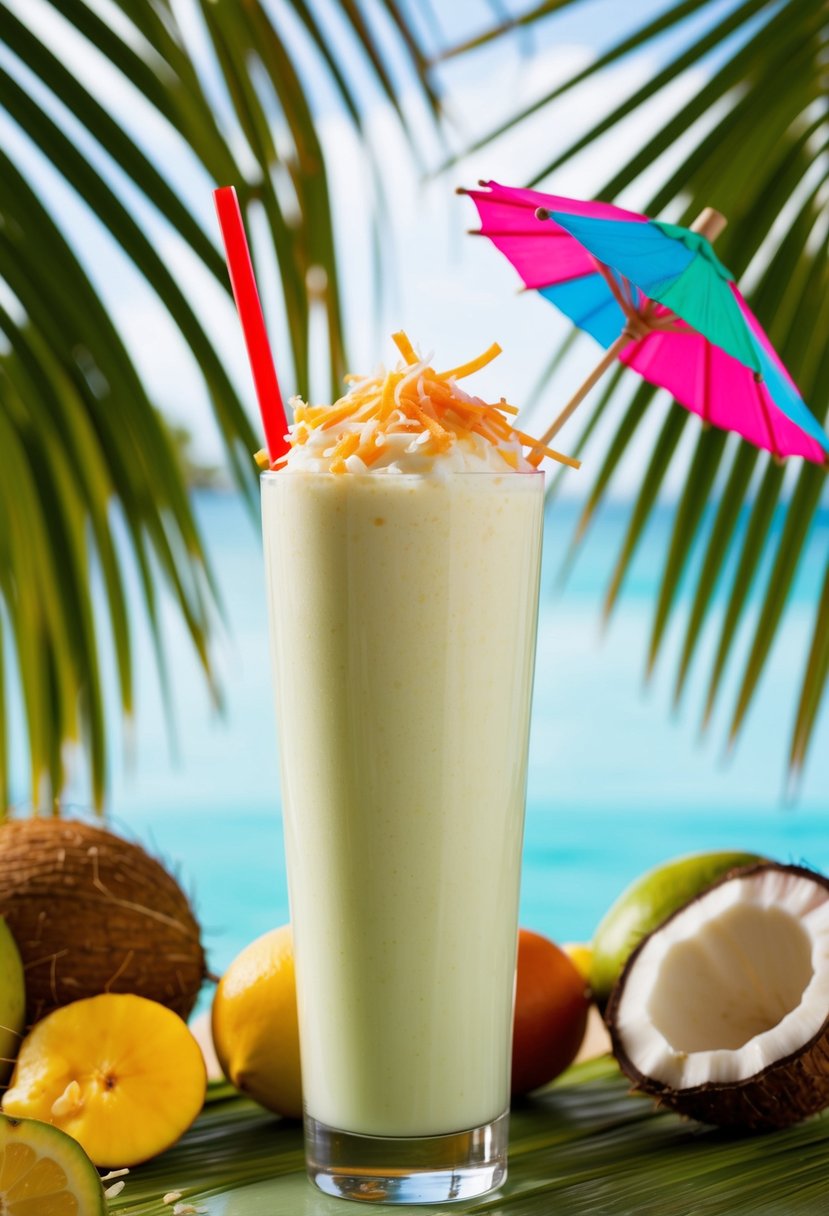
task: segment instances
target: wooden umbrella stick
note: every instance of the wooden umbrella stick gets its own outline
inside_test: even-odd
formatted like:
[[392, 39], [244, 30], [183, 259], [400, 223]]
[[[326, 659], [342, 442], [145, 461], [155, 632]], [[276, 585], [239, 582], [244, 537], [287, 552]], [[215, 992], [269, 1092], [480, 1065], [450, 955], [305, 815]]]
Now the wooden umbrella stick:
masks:
[[631, 342], [632, 336], [625, 330], [611, 345], [606, 351], [603, 357], [577, 390], [538, 441], [540, 447], [548, 446], [550, 441], [554, 437], [594, 386], [614, 363], [623, 348]]
[[690, 226], [691, 230], [704, 236], [712, 243], [717, 238], [727, 225], [727, 218], [720, 212], [711, 207], [705, 207], [696, 218]]

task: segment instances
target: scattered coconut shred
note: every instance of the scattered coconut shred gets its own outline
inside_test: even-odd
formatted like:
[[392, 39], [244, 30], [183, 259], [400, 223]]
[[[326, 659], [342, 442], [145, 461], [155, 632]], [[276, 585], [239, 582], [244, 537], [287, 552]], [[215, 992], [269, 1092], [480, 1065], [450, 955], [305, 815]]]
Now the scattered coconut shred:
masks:
[[203, 1207], [198, 1207], [186, 1202], [179, 1202], [182, 1198], [182, 1192], [178, 1191], [169, 1191], [163, 1197], [161, 1202], [165, 1205], [174, 1205], [172, 1208], [172, 1216], [198, 1216], [198, 1214], [207, 1213], [208, 1209]]
[[[165, 1205], [173, 1205], [171, 1216], [200, 1216], [207, 1213], [208, 1209], [204, 1207], [199, 1207], [187, 1202], [179, 1202], [183, 1197], [183, 1192], [174, 1190], [164, 1194], [161, 1201]], [[110, 1171], [101, 1177], [102, 1184], [113, 1183], [104, 1190], [106, 1199], [113, 1199], [120, 1195], [126, 1184], [123, 1179], [131, 1171], [127, 1168]]]
[[[101, 1181], [105, 1188], [104, 1194], [107, 1199], [112, 1199], [117, 1197], [122, 1192], [126, 1185], [123, 1179], [130, 1172], [128, 1168], [113, 1170], [102, 1176]], [[106, 1188], [108, 1182], [113, 1184]], [[113, 1181], [119, 1179], [121, 1181]]]

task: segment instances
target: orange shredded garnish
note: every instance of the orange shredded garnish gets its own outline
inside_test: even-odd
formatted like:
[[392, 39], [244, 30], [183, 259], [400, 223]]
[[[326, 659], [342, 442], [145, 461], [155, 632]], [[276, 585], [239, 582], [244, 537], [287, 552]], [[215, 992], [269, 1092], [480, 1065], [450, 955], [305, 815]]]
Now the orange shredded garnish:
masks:
[[440, 378], [443, 380], [464, 378], [485, 366], [502, 353], [502, 349], [498, 343], [493, 343], [488, 349], [475, 359], [440, 374]]
[[[346, 395], [330, 406], [309, 406], [299, 401], [295, 406], [295, 426], [291, 432], [291, 444], [305, 443], [315, 430], [332, 431], [330, 450], [326, 449], [332, 473], [347, 472], [349, 457], [358, 457], [366, 467], [374, 463], [383, 451], [385, 436], [396, 433], [420, 434], [425, 454], [444, 452], [456, 442], [478, 434], [496, 446], [506, 465], [518, 470], [521, 455], [536, 467], [545, 456], [577, 469], [581, 462], [547, 447], [523, 431], [514, 428], [509, 418], [519, 411], [502, 398], [496, 403], [488, 403], [478, 398], [469, 398], [454, 382], [483, 368], [502, 352], [497, 342], [475, 359], [440, 373], [421, 360], [407, 335], [401, 331], [391, 335], [404, 361], [395, 370], [372, 377], [346, 376], [346, 382], [352, 386]], [[354, 421], [366, 424], [358, 429], [344, 429], [341, 424]], [[514, 444], [512, 449], [502, 447], [504, 443]]]
[[392, 373], [386, 376], [381, 393], [378, 415], [381, 421], [387, 419], [395, 407], [395, 390], [401, 378], [398, 374]]
[[411, 342], [406, 334], [402, 330], [392, 334], [392, 338], [405, 361], [409, 365], [414, 365], [419, 361], [417, 354]]
[[323, 419], [319, 422], [323, 429], [329, 429], [345, 419], [351, 417], [355, 412], [355, 402], [348, 398], [340, 399], [340, 402], [326, 410]]
[[351, 432], [342, 437], [336, 445], [331, 457], [331, 472], [346, 472], [346, 459], [360, 447], [360, 435], [356, 432]]

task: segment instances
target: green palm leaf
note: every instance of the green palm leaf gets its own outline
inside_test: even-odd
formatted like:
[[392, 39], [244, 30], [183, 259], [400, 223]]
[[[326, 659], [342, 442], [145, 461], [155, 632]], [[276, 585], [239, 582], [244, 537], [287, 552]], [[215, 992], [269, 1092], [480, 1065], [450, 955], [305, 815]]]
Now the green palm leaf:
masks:
[[[11, 508], [0, 535], [7, 566], [0, 594], [1, 664], [12, 656], [22, 679], [34, 781], [46, 802], [62, 783], [61, 742], [79, 736], [91, 760], [96, 798], [102, 798], [106, 780], [104, 714], [89, 606], [81, 602], [90, 564], [100, 570], [115, 647], [122, 706], [132, 709], [131, 612], [108, 524], [113, 508], [124, 518], [165, 682], [156, 582], [160, 576], [171, 588], [209, 681], [209, 629], [216, 598], [173, 446], [115, 327], [66, 237], [17, 164], [4, 153], [0, 165], [0, 275], [16, 304], [0, 316], [0, 407], [11, 438], [0, 459], [21, 496], [36, 494], [40, 549], [24, 553]], [[46, 0], [193, 152], [208, 183], [236, 182], [244, 208], [263, 207], [290, 337], [289, 386], [307, 394], [311, 357], [309, 334], [314, 315], [324, 313], [331, 381], [337, 382], [346, 362], [329, 177], [315, 125], [313, 90], [294, 52], [299, 35], [357, 130], [363, 129], [365, 78], [393, 105], [416, 153], [397, 83], [401, 63], [419, 85], [439, 135], [443, 103], [407, 12], [393, 0], [382, 3], [383, 30], [357, 0], [339, 6], [346, 41], [336, 38], [307, 0], [289, 0], [295, 20], [290, 36], [263, 1], [199, 0], [213, 63], [193, 54], [170, 1], [114, 0], [124, 21], [111, 25], [88, 0]], [[605, 196], [626, 188], [698, 118], [703, 130], [681, 166], [668, 173], [650, 202], [653, 211], [686, 203], [686, 219], [704, 202], [721, 206], [735, 220], [722, 242], [724, 259], [741, 273], [755, 256], [753, 304], [814, 407], [825, 412], [829, 394], [829, 367], [801, 305], [805, 299], [826, 322], [826, 249], [813, 234], [820, 215], [829, 132], [822, 104], [826, 32], [822, 12], [809, 0], [744, 0], [725, 10], [714, 0], [683, 0], [644, 24], [532, 107], [552, 102], [702, 13], [709, 22], [681, 52], [540, 172], [551, 171], [632, 114], [681, 72], [720, 55], [709, 80], [606, 185]], [[218, 244], [193, 216], [189, 201], [43, 38], [0, 0], [0, 38], [11, 56], [0, 77], [0, 104], [104, 224], [146, 280], [196, 357], [237, 482], [251, 490], [254, 430], [192, 303], [158, 255], [141, 218], [106, 166], [113, 166], [226, 290]], [[652, 636], [651, 661], [656, 659], [682, 578], [697, 570], [677, 683], [678, 694], [693, 663], [714, 592], [732, 574], [720, 641], [709, 683], [709, 711], [715, 702], [782, 487], [776, 468], [763, 475], [752, 507], [752, 458], [734, 457], [711, 527], [689, 489], [670, 540]], [[607, 596], [612, 607], [673, 459], [687, 417], [672, 409], [658, 438]], [[761, 679], [797, 565], [797, 555], [777, 556], [731, 725], [738, 731]], [[607, 452], [579, 526], [585, 532], [650, 408], [653, 392], [638, 387]], [[802, 764], [824, 685], [822, 650], [814, 633], [792, 744], [792, 764]], [[577, 5], [584, 0], [545, 0], [518, 17], [499, 16], [492, 28], [439, 56], [459, 54]], [[727, 444], [703, 436], [694, 466], [707, 485], [720, 485]], [[38, 600], [59, 569], [71, 589], [63, 623]], [[796, 491], [787, 543], [800, 544], [807, 531], [814, 493]], [[797, 202], [789, 236], [772, 257], [763, 252], [772, 225]], [[85, 130], [88, 142], [72, 141], [57, 121], [54, 100]], [[578, 446], [583, 446], [612, 397], [604, 392]], [[37, 78], [38, 89], [23, 88], [16, 63]], [[0, 747], [0, 786], [7, 782], [5, 735]], [[213, 112], [216, 78], [227, 112]], [[689, 565], [690, 555], [704, 545], [701, 561]], [[50, 518], [60, 503], [61, 528]], [[9, 712], [0, 705], [0, 731]]]
[[[0, 667], [19, 676], [31, 763], [30, 798], [50, 806], [66, 784], [66, 743], [86, 753], [95, 803], [104, 801], [107, 769], [107, 716], [99, 660], [100, 628], [89, 597], [92, 571], [99, 571], [118, 675], [121, 708], [130, 715], [134, 700], [131, 642], [133, 612], [112, 533], [113, 516], [122, 520], [153, 636], [162, 690], [170, 704], [157, 592], [163, 583], [176, 604], [215, 698], [208, 638], [219, 605], [171, 437], [57, 214], [32, 186], [30, 162], [0, 151], [0, 459], [0, 530]], [[244, 207], [263, 206], [289, 330], [290, 348], [281, 361], [288, 389], [309, 392], [311, 315], [323, 308], [332, 383], [338, 384], [345, 368], [345, 348], [328, 171], [316, 130], [313, 84], [296, 65], [295, 45], [265, 3], [222, 0], [200, 4], [215, 63], [193, 54], [170, 1], [115, 0], [123, 21], [110, 24], [88, 0], [47, 0], [57, 16], [106, 59], [144, 107], [150, 107], [200, 162], [205, 185], [236, 183]], [[216, 237], [195, 219], [190, 201], [158, 162], [112, 116], [87, 82], [76, 77], [44, 34], [0, 0], [0, 40], [8, 54], [0, 68], [0, 106], [111, 235], [145, 280], [195, 356], [237, 484], [252, 493], [257, 434], [192, 301], [160, 256], [143, 217], [149, 206], [226, 292], [230, 288]], [[426, 77], [419, 43], [397, 4], [383, 5], [394, 36], [381, 38], [358, 4], [343, 3], [342, 17], [353, 43], [345, 50], [306, 0], [290, 0], [300, 29], [356, 128], [365, 124], [364, 84], [371, 80], [394, 106], [415, 150], [394, 78], [401, 61], [422, 78], [421, 93], [438, 125], [440, 97]], [[0, 702], [0, 812], [8, 804], [8, 706]], [[215, 67], [235, 129], [214, 113]], [[78, 141], [66, 130], [56, 107], [69, 112], [86, 134]], [[290, 208], [276, 181], [291, 182]], [[356, 78], [351, 62], [355, 52], [363, 58]], [[248, 145], [242, 171], [238, 136]], [[129, 200], [119, 186], [123, 178], [131, 184]], [[277, 147], [276, 128], [289, 136]]]
[[725, 486], [721, 492], [716, 514], [713, 522], [702, 568], [699, 574], [686, 631], [674, 692], [675, 703], [679, 702], [698, 641], [725, 563], [730, 551], [751, 478], [757, 463], [757, 452], [749, 444], [741, 444], [731, 466]]
[[649, 674], [655, 663], [676, 597], [681, 577], [685, 568], [693, 542], [701, 526], [709, 495], [714, 483], [726, 443], [726, 434], [721, 431], [708, 430], [700, 434], [694, 456], [690, 464], [685, 488], [677, 507], [675, 523], [664, 565], [649, 645], [648, 668]]
[[[823, 420], [829, 410], [829, 367], [825, 339], [829, 318], [829, 249], [825, 235], [825, 194], [829, 171], [829, 120], [825, 104], [825, 60], [829, 39], [825, 10], [808, 0], [791, 0], [775, 5], [749, 0], [726, 7], [708, 0], [673, 5], [529, 107], [484, 136], [476, 146], [515, 127], [531, 113], [567, 96], [577, 84], [600, 80], [603, 70], [642, 50], [692, 15], [708, 17], [708, 25], [582, 136], [540, 167], [532, 180], [539, 183], [638, 112], [689, 69], [709, 64], [707, 79], [612, 176], [599, 195], [609, 200], [636, 183], [645, 170], [654, 175], [662, 157], [681, 137], [687, 146], [680, 164], [668, 168], [642, 209], [655, 216], [668, 207], [686, 224], [708, 203], [723, 211], [732, 221], [719, 243], [723, 259], [739, 276], [751, 267], [750, 302], [815, 413]], [[797, 468], [790, 496], [783, 494], [783, 473], [766, 456], [744, 447], [737, 452], [714, 432], [700, 434], [667, 543], [647, 659], [649, 670], [658, 657], [682, 580], [692, 601], [681, 644], [675, 694], [681, 696], [717, 593], [725, 595], [703, 718], [710, 720], [741, 628], [751, 588], [758, 587], [761, 600], [728, 729], [732, 743], [742, 729], [779, 629], [814, 514], [823, 496], [824, 473], [811, 466]], [[655, 439], [606, 595], [605, 611], [612, 611], [676, 453], [680, 433], [701, 425], [674, 405]], [[607, 447], [581, 517], [568, 561], [613, 483], [613, 477], [658, 394], [644, 384], [638, 388]], [[826, 683], [825, 647], [819, 629], [826, 612], [824, 596], [818, 605], [797, 708], [789, 758], [793, 771], [802, 767]], [[776, 511], [784, 516], [770, 567], [763, 563]], [[524, 23], [553, 15], [560, 5], [549, 1], [529, 10]], [[473, 41], [475, 46], [506, 34], [510, 24], [500, 22]], [[720, 499], [712, 515], [703, 508], [715, 486]], [[701, 132], [689, 143], [687, 134], [697, 122]]]
[[[740, 1138], [703, 1128], [656, 1109], [648, 1100], [633, 1096], [612, 1061], [605, 1059], [579, 1065], [548, 1089], [517, 1106], [512, 1113], [508, 1180], [497, 1194], [436, 1208], [442, 1213], [488, 1213], [492, 1216], [583, 1216], [602, 1212], [618, 1216], [663, 1216], [667, 1213], [697, 1212], [712, 1216], [810, 1216], [821, 1208], [825, 1190], [825, 1165], [829, 1132], [825, 1120], [812, 1120], [773, 1136]], [[305, 1177], [301, 1128], [295, 1123], [276, 1119], [223, 1086], [216, 1086], [200, 1119], [178, 1146], [154, 1161], [131, 1172], [120, 1195], [110, 1202], [112, 1213], [164, 1216], [163, 1194], [175, 1188], [195, 1208], [221, 1194], [220, 1209], [234, 1216], [255, 1216], [263, 1211], [279, 1216], [312, 1210], [320, 1216], [336, 1216], [343, 1204], [314, 1191]], [[374, 1204], [378, 1212], [415, 1212], [421, 1209]]]

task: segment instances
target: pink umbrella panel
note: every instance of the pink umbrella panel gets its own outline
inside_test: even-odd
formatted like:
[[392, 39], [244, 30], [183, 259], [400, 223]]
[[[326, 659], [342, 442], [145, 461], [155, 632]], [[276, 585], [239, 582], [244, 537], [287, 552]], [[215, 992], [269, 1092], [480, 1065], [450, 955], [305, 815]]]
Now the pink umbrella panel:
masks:
[[[474, 201], [481, 219], [480, 235], [486, 235], [515, 267], [526, 289], [536, 290], [607, 348], [615, 343], [632, 318], [636, 332], [642, 335], [619, 347], [618, 358], [656, 386], [665, 389], [706, 424], [738, 433], [758, 448], [768, 450], [776, 459], [795, 455], [819, 464], [826, 463], [826, 450], [814, 435], [823, 433], [809, 414], [809, 434], [788, 415], [807, 413], [794, 382], [733, 281], [727, 283], [751, 340], [756, 367], [747, 366], [609, 266], [602, 263], [562, 225], [570, 218], [610, 221], [607, 227], [620, 230], [621, 225], [651, 225], [647, 216], [607, 203], [578, 201], [533, 190], [504, 187], [492, 182], [483, 190], [465, 191]], [[560, 215], [563, 222], [535, 217], [538, 208]]]
[[[754, 372], [683, 322], [674, 320], [667, 331], [652, 330], [639, 340], [632, 341], [620, 352], [619, 361], [635, 370], [649, 382], [666, 390], [687, 409], [701, 417], [704, 423], [739, 434], [755, 446], [769, 451], [775, 458], [798, 456], [819, 464], [826, 463], [826, 453], [819, 443], [788, 418], [772, 399], [767, 382], [758, 380]], [[657, 321], [669, 312], [657, 304], [651, 314]], [[777, 361], [781, 370], [792, 384], [782, 364]]]

